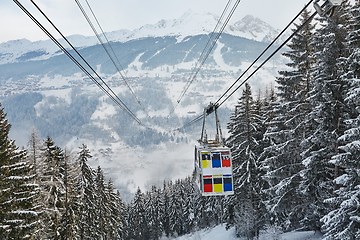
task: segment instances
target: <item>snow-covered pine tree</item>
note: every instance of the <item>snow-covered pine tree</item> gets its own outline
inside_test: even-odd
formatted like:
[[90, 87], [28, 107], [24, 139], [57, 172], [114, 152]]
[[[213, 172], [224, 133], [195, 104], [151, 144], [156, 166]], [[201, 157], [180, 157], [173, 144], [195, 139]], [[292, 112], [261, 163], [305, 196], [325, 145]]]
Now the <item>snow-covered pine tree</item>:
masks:
[[193, 223], [194, 213], [194, 204], [193, 200], [194, 192], [194, 185], [190, 177], [187, 177], [187, 178], [176, 181], [175, 186], [174, 184], [175, 191], [177, 196], [180, 200], [180, 206], [182, 209], [183, 210], [179, 211], [181, 215], [182, 213], [181, 220], [179, 221], [182, 225], [181, 230], [181, 232], [178, 232], [178, 235], [183, 235], [187, 233], [191, 232], [194, 222]]
[[208, 199], [200, 194], [200, 193], [194, 195], [194, 217], [197, 229], [203, 229], [208, 227], [212, 224], [210, 224], [211, 221], [210, 216], [211, 214], [210, 209], [207, 208], [208, 204], [207, 206]]
[[163, 228], [162, 227], [161, 218], [160, 220], [162, 204], [161, 195], [161, 191], [156, 186], [152, 186], [151, 190], [146, 193], [145, 198], [146, 204], [145, 202], [146, 210], [146, 218], [148, 222], [149, 226], [149, 239], [155, 239], [153, 240], [159, 239], [162, 235]]
[[195, 212], [194, 205], [195, 207], [194, 196], [195, 194], [199, 194], [200, 193], [196, 192], [195, 185], [192, 178], [190, 177], [186, 177], [185, 179], [181, 181], [182, 185], [182, 187], [184, 190], [184, 204], [183, 208], [185, 218], [184, 221], [184, 231], [185, 233], [189, 233], [193, 231], [195, 226], [194, 217], [194, 210]]
[[235, 219], [235, 226], [237, 230], [237, 234], [251, 239], [257, 237], [260, 231], [263, 206], [262, 206], [260, 197], [262, 189], [261, 188], [262, 181], [258, 162], [260, 154], [259, 149], [259, 143], [263, 137], [261, 131], [263, 130], [262, 120], [252, 97], [251, 88], [249, 84], [245, 84], [245, 88], [241, 97], [235, 113], [232, 118], [232, 122], [228, 125], [230, 129], [230, 136], [228, 140], [228, 144], [232, 150], [234, 173], [234, 188], [235, 194], [233, 198], [234, 213]]
[[115, 192], [115, 190], [113, 184], [111, 180], [109, 180], [106, 187], [107, 193], [109, 197], [109, 201], [108, 206], [110, 213], [109, 217], [109, 221], [107, 223], [108, 227], [107, 228], [107, 234], [106, 239], [118, 239], [120, 240], [125, 239], [126, 233], [126, 217], [127, 215], [124, 202], [122, 200], [119, 191]]
[[43, 209], [44, 212], [41, 218], [43, 227], [42, 228], [42, 233], [45, 238], [60, 239], [60, 221], [65, 209], [65, 193], [64, 176], [65, 159], [63, 151], [60, 147], [56, 146], [52, 138], [51, 137], [47, 137], [43, 144], [41, 151], [41, 161], [38, 175], [38, 179], [41, 190]]
[[65, 190], [64, 205], [64, 212], [62, 215], [60, 222], [60, 227], [59, 232], [62, 239], [75, 239], [79, 234], [79, 230], [78, 223], [80, 212], [79, 214], [79, 209], [78, 196], [75, 188], [76, 186], [76, 178], [78, 173], [77, 168], [77, 164], [65, 150], [64, 152], [64, 158], [65, 162], [64, 169], [64, 186]]
[[98, 226], [97, 215], [96, 203], [98, 196], [96, 195], [95, 178], [95, 171], [88, 165], [87, 161], [92, 157], [89, 150], [86, 145], [83, 144], [78, 155], [77, 162], [79, 166], [79, 171], [76, 180], [76, 189], [78, 197], [79, 213], [79, 220], [78, 224], [79, 232], [79, 239], [99, 239], [98, 233], [96, 230]]
[[346, 39], [346, 45], [350, 53], [349, 57], [343, 59], [345, 67], [342, 77], [343, 81], [347, 82], [348, 87], [345, 101], [348, 110], [352, 111], [346, 121], [346, 129], [343, 135], [339, 137], [339, 153], [332, 158], [331, 162], [343, 170], [340, 175], [334, 180], [338, 188], [335, 192], [335, 196], [325, 201], [335, 206], [334, 210], [330, 211], [326, 216], [322, 218], [323, 226], [325, 233], [324, 239], [329, 240], [341, 240], [346, 239], [351, 240], [360, 239], [360, 162], [359, 158], [360, 154], [360, 98], [360, 0], [352, 8], [351, 12], [352, 16], [348, 24], [347, 23], [349, 32]]
[[194, 193], [199, 196], [193, 196], [194, 199], [193, 204], [196, 208], [200, 208], [195, 210], [196, 211], [201, 214], [199, 215], [200, 219], [198, 221], [198, 225], [200, 229], [205, 228], [213, 227], [218, 225], [224, 223], [224, 219], [226, 219], [225, 213], [224, 202], [224, 197], [222, 196], [203, 196], [198, 192]]
[[124, 212], [123, 219], [124, 227], [124, 231], [122, 231], [122, 238], [120, 239], [130, 239], [132, 233], [130, 225], [130, 206], [131, 208], [130, 204], [124, 204]]
[[304, 216], [301, 222], [303, 228], [313, 230], [320, 230], [321, 226], [320, 220], [329, 210], [329, 206], [324, 203], [324, 200], [332, 197], [335, 186], [332, 181], [338, 173], [338, 168], [330, 161], [334, 155], [338, 154], [338, 137], [344, 133], [345, 127], [344, 121], [347, 117], [346, 107], [344, 102], [346, 89], [345, 83], [341, 78], [341, 74], [338, 63], [341, 58], [346, 57], [346, 50], [344, 46], [345, 38], [345, 27], [347, 22], [342, 13], [346, 8], [344, 3], [337, 14], [330, 18], [320, 18], [321, 26], [314, 35], [314, 44], [316, 64], [313, 71], [314, 83], [308, 98], [311, 105], [311, 111], [307, 116], [305, 120], [308, 124], [307, 129], [310, 129], [311, 133], [306, 135], [306, 139], [301, 144], [303, 151], [303, 161], [304, 169], [300, 172], [302, 179], [299, 188], [304, 197]]
[[[262, 156], [262, 166], [267, 172], [264, 177], [268, 184], [268, 189], [266, 189], [267, 208], [269, 209], [272, 223], [283, 228], [285, 230], [292, 230], [300, 227], [299, 221], [303, 202], [298, 192], [298, 186], [301, 178], [299, 173], [302, 168], [301, 160], [302, 162], [300, 143], [306, 135], [306, 126], [304, 123], [305, 116], [309, 113], [309, 105], [307, 99], [312, 82], [311, 73], [311, 69], [314, 63], [312, 40], [314, 26], [311, 22], [307, 22], [310, 16], [310, 12], [306, 10], [301, 14], [300, 24], [303, 25], [299, 33], [294, 36], [288, 46], [291, 49], [282, 54], [290, 60], [287, 64], [288, 69], [279, 72], [280, 76], [276, 79], [278, 91], [279, 102], [271, 102], [271, 108], [268, 107], [266, 116], [267, 120], [267, 130], [265, 137], [269, 142], [270, 145], [264, 149]], [[296, 25], [294, 31], [300, 26]]]
[[39, 195], [38, 185], [34, 183], [35, 176], [32, 172], [32, 167], [29, 160], [26, 156], [26, 151], [18, 149], [13, 140], [9, 139], [9, 133], [11, 125], [8, 122], [4, 109], [0, 106], [0, 233], [1, 239], [35, 239], [38, 235], [38, 204], [37, 199]]
[[100, 166], [99, 165], [96, 171], [95, 182], [96, 199], [95, 200], [95, 208], [98, 227], [96, 229], [98, 233], [96, 234], [98, 235], [100, 239], [105, 239], [107, 234], [107, 227], [109, 226], [110, 218], [110, 210], [108, 207], [110, 203], [110, 200], [106, 190], [103, 172]]
[[97, 228], [96, 229], [98, 233], [96, 234], [102, 239], [119, 239], [121, 234], [120, 230], [121, 226], [121, 211], [123, 211], [123, 206], [121, 206], [121, 201], [118, 196], [114, 191], [111, 181], [110, 180], [107, 186], [105, 183], [103, 171], [99, 165], [96, 172], [95, 183], [96, 199], [95, 203]]
[[33, 172], [34, 174], [38, 174], [39, 169], [38, 162], [39, 161], [41, 157], [40, 155], [41, 143], [42, 145], [41, 140], [39, 134], [35, 129], [33, 129], [31, 134], [30, 139], [28, 143], [28, 153], [31, 163], [33, 166]]
[[149, 239], [149, 228], [147, 218], [146, 220], [145, 203], [144, 195], [141, 191], [139, 187], [136, 192], [133, 200], [131, 204], [129, 209], [128, 228], [128, 239], [142, 240], [146, 240]]
[[173, 235], [176, 236], [180, 236], [184, 234], [184, 214], [183, 210], [184, 204], [183, 206], [184, 200], [184, 195], [180, 180], [176, 180], [174, 184], [172, 186], [170, 193], [170, 229]]
[[161, 222], [165, 236], [168, 237], [171, 235], [170, 226], [170, 202], [170, 186], [172, 185], [171, 180], [169, 183], [165, 181], [164, 180], [162, 191], [162, 207], [160, 210], [160, 216]]
[[[122, 199], [119, 191], [116, 191], [116, 197], [112, 194], [110, 194], [110, 198], [114, 197], [112, 208], [114, 208], [114, 218], [113, 216], [114, 221], [118, 224], [117, 228], [118, 234], [118, 239], [123, 240], [121, 239], [126, 239], [127, 233], [128, 223], [127, 225], [128, 214], [127, 207], [123, 200]], [[109, 192], [113, 193], [114, 191], [114, 187], [112, 185], [110, 180], [108, 186]]]

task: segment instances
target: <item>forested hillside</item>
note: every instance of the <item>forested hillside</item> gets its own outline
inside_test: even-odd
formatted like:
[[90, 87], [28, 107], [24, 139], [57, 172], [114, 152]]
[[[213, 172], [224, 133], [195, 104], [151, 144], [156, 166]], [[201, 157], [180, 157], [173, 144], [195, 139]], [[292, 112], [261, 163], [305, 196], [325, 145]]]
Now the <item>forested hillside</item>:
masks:
[[347, 1], [332, 18], [321, 18], [316, 29], [313, 23], [305, 22], [309, 17], [309, 12], [304, 12], [302, 18], [305, 25], [300, 33], [294, 37], [289, 45], [290, 50], [283, 54], [289, 59], [288, 70], [279, 72], [276, 89], [271, 89], [262, 97], [253, 97], [250, 85], [246, 85], [228, 125], [231, 135], [227, 141], [233, 150], [235, 182], [235, 195], [229, 199], [231, 207], [230, 223], [236, 226], [237, 233], [249, 239], [254, 239], [267, 224], [275, 225], [285, 231], [300, 230], [316, 230], [325, 232], [325, 239], [360, 239], [360, 190], [359, 125], [360, 33], [359, 1], [354, 7]]
[[237, 236], [247, 239], [257, 239], [262, 231], [272, 228], [282, 231], [308, 230], [321, 231], [326, 240], [360, 239], [360, 54], [360, 0], [353, 4], [346, 0], [333, 17], [319, 18], [315, 27], [315, 21], [307, 22], [310, 13], [305, 10], [301, 17], [303, 27], [288, 45], [289, 50], [282, 54], [288, 58], [287, 70], [279, 72], [275, 85], [262, 94], [253, 95], [250, 83], [246, 84], [227, 125], [229, 136], [225, 143], [232, 148], [235, 194], [227, 197], [202, 197], [195, 188], [191, 177], [174, 181], [164, 181], [163, 186], [154, 186], [147, 191], [137, 190], [132, 201], [126, 204], [110, 182], [106, 180], [101, 168], [93, 169], [86, 163], [91, 157], [91, 150], [84, 145], [75, 153], [71, 153], [55, 144], [51, 137], [41, 140], [33, 133], [27, 150], [21, 149], [8, 137], [10, 127], [4, 110], [0, 109], [0, 233], [1, 239], [157, 239], [165, 236], [172, 237], [224, 223], [229, 227], [235, 227]]

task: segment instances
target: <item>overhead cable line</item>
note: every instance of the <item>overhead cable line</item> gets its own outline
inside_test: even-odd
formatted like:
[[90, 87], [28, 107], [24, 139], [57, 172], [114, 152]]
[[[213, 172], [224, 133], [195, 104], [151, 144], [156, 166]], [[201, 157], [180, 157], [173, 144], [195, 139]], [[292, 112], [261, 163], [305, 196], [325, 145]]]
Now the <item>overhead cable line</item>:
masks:
[[174, 130], [172, 131], [181, 131], [179, 130], [184, 129], [188, 127], [189, 126], [190, 126], [203, 119], [204, 115], [205, 114], [202, 114], [198, 116], [192, 120], [188, 122], [181, 127]]
[[[224, 100], [219, 103], [220, 99], [215, 103], [218, 103], [218, 107], [219, 107], [229, 99], [233, 94], [251, 78], [257, 71], [261, 68], [278, 52], [301, 30], [302, 30], [302, 28], [316, 16], [317, 12], [314, 12], [303, 24], [298, 27], [297, 28], [283, 43], [272, 53], [252, 72], [241, 84], [234, 89]], [[305, 8], [299, 13], [301, 14], [306, 8]], [[312, 0], [308, 3], [310, 4], [313, 0]], [[238, 81], [240, 78], [237, 80]]]
[[107, 44], [112, 52], [112, 56], [110, 53], [104, 42], [101, 38], [100, 35], [93, 24], [85, 10], [79, 1], [80, 0], [75, 0], [75, 1], [85, 18], [92, 29], [95, 35], [101, 44], [110, 59], [117, 71], [135, 99], [136, 101], [148, 117], [148, 114], [145, 108], [140, 101], [131, 87], [126, 79], [127, 78], [125, 72], [124, 73], [120, 72], [124, 70], [116, 54], [100, 24], [92, 8], [87, 0], [85, 0], [87, 5], [93, 16], [105, 39]]
[[[222, 101], [221, 100], [230, 90], [244, 75], [244, 73], [235, 81], [217, 101], [215, 105], [216, 110], [218, 108], [223, 104], [242, 86], [261, 68], [279, 51], [301, 30], [304, 26], [316, 16], [317, 12], [314, 12], [302, 25], [298, 26], [296, 30], [273, 52], [247, 77], [241, 84], [237, 87]], [[277, 40], [295, 21], [305, 10], [313, 1], [314, 0], [310, 0], [310, 1], [293, 19], [285, 28], [274, 40], [270, 45], [273, 45]], [[205, 116], [203, 115], [199, 115], [199, 116], [185, 124], [181, 127], [176, 130], [178, 130], [182, 129], [191, 125], [200, 120]], [[255, 62], [259, 60], [264, 53], [271, 47], [269, 45], [260, 55], [251, 65], [251, 66], [255, 64]], [[207, 115], [208, 115], [212, 112], [208, 112]], [[250, 67], [246, 70], [247, 72], [250, 68]]]
[[[176, 102], [176, 104], [172, 111], [169, 115], [168, 117], [173, 113], [178, 105], [181, 101], [183, 97], [184, 97], [190, 86], [196, 78], [197, 75], [207, 59], [212, 51], [225, 28], [239, 4], [241, 0], [236, 0], [236, 1], [229, 14], [222, 25], [219, 31], [217, 32], [218, 27], [226, 13], [232, 1], [233, 0], [229, 0], [222, 13], [214, 29], [211, 34], [209, 39], [198, 60], [195, 65], [194, 69], [191, 73], [189, 78]], [[212, 39], [213, 35], [216, 33], [215, 39]], [[206, 48], [210, 45], [208, 49]]]
[[126, 105], [117, 95], [111, 88], [102, 78], [93, 68], [84, 58], [80, 53], [70, 42], [61, 32], [55, 25], [48, 17], [33, 0], [30, 1], [33, 3], [33, 4], [38, 10], [46, 19], [53, 27], [62, 37], [70, 46], [84, 62], [92, 71], [110, 91], [115, 97], [115, 98], [122, 106], [125, 111], [137, 122], [141, 125], [143, 125], [142, 124], [141, 120], [136, 117], [136, 116]]
[[[241, 0], [237, 0], [226, 19], [218, 33], [216, 35], [214, 41], [210, 38], [207, 43], [199, 58], [191, 75], [188, 81], [180, 95], [177, 101], [177, 103], [181, 103], [180, 102], [195, 79], [201, 68], [204, 64], [214, 47], [218, 39], [219, 39], [227, 24], [231, 18], [233, 14]], [[211, 38], [217, 30], [217, 28], [221, 22], [223, 17], [227, 10], [231, 1], [232, 0], [229, 0], [229, 1], [224, 10], [215, 27], [211, 35]], [[212, 42], [210, 46], [208, 50], [207, 47], [210, 43], [212, 40]]]
[[[293, 25], [293, 24], [297, 19], [313, 1], [314, 0], [310, 0], [304, 7], [289, 23], [275, 38], [262, 52], [249, 66], [236, 80], [220, 97], [216, 102], [215, 104], [218, 104], [220, 101], [235, 85], [253, 66], [268, 50], [272, 47], [283, 34], [287, 31], [289, 27]], [[243, 82], [237, 89], [243, 85], [245, 83]], [[219, 105], [222, 105], [223, 101], [222, 103]], [[232, 92], [231, 96], [233, 94]]]
[[[52, 40], [74, 63], [77, 66], [102, 90], [122, 109], [130, 115], [138, 124], [143, 125], [142, 123], [127, 107], [118, 97], [96, 72], [89, 64], [73, 46], [42, 11], [32, 0], [31, 1], [34, 5], [40, 12], [45, 17], [67, 42], [73, 49], [78, 55], [96, 75], [102, 82], [111, 92], [111, 93], [101, 85], [93, 75], [72, 55], [70, 53], [43, 25], [17, 0], [13, 0], [17, 5], [36, 25]], [[111, 95], [114, 94], [115, 96]]]

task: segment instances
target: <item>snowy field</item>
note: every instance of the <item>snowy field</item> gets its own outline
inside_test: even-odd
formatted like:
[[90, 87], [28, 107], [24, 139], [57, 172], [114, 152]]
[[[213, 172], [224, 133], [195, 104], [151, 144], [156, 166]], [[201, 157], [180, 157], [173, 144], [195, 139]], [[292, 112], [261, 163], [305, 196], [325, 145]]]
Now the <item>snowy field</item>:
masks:
[[[225, 225], [220, 225], [211, 229], [203, 230], [190, 234], [180, 237], [172, 239], [171, 240], [242, 240], [236, 237], [234, 228], [231, 228], [228, 230], [225, 229]], [[318, 240], [322, 239], [322, 235], [320, 233], [316, 233], [312, 231], [304, 232], [277, 233], [270, 231], [261, 234], [259, 240]], [[162, 238], [162, 240], [169, 240], [171, 239], [166, 238]]]

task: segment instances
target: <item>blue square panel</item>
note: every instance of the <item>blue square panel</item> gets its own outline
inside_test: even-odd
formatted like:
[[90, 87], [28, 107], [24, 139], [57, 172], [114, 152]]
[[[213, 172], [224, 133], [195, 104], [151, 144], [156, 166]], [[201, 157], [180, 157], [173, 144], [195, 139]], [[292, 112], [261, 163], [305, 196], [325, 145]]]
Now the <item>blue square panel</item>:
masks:
[[231, 191], [233, 191], [232, 180], [231, 178], [225, 178], [223, 179], [224, 185], [223, 183], [224, 188], [224, 192]]
[[221, 168], [221, 166], [220, 153], [213, 153], [212, 156], [212, 167], [215, 168]]

